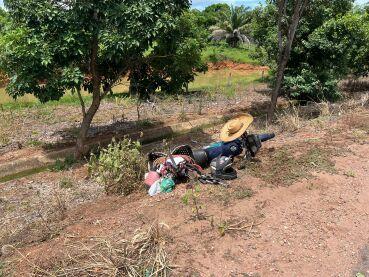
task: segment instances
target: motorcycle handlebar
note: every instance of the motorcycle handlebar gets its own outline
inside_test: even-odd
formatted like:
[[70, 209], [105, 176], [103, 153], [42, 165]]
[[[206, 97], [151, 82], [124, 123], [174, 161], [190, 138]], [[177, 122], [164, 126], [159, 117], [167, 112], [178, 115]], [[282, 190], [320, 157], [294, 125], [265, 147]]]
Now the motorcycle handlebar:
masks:
[[259, 138], [261, 142], [265, 142], [274, 138], [275, 138], [275, 134], [273, 133], [269, 133], [271, 134], [264, 134], [258, 135]]

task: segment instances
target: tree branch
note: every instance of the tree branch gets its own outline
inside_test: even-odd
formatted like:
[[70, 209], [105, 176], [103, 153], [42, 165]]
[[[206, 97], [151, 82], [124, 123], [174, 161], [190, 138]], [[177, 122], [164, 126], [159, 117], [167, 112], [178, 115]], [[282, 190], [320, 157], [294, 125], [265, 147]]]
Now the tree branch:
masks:
[[84, 118], [86, 115], [86, 108], [85, 103], [81, 94], [81, 90], [79, 87], [77, 90], [77, 94], [80, 102], [83, 116]]

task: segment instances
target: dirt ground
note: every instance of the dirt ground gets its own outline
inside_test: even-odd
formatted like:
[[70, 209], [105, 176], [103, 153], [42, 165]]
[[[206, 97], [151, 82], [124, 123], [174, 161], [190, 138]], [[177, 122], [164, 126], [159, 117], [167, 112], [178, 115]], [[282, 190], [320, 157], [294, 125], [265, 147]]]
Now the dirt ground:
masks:
[[[203, 185], [196, 196], [185, 184], [178, 186], [173, 193], [150, 198], [144, 190], [127, 197], [106, 197], [99, 185], [88, 177], [85, 165], [76, 165], [68, 171], [42, 173], [0, 185], [0, 211], [1, 215], [0, 242], [2, 253], [0, 260], [0, 276], [52, 276], [56, 268], [77, 266], [68, 254], [71, 245], [78, 246], [80, 251], [94, 242], [97, 237], [113, 242], [134, 236], [135, 230], [157, 224], [163, 225], [164, 244], [172, 270], [172, 276], [369, 276], [369, 156], [369, 112], [367, 108], [358, 108], [345, 113], [334, 115], [321, 115], [309, 121], [285, 116], [278, 126], [268, 126], [268, 130], [277, 131], [277, 139], [265, 144], [258, 158], [238, 171], [240, 177], [227, 188]], [[219, 128], [212, 128], [180, 138], [172, 143], [190, 142], [196, 147], [217, 139]], [[254, 124], [253, 131], [262, 133], [266, 128], [262, 121]], [[113, 267], [119, 268], [109, 256], [103, 258]], [[104, 276], [97, 265], [94, 276]], [[183, 200], [189, 195], [197, 202]]]

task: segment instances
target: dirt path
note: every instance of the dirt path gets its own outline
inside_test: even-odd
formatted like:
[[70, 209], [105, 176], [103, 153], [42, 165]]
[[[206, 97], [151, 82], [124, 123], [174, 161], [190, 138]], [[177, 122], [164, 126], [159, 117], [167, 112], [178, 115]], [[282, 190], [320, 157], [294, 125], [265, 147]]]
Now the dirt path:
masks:
[[[369, 123], [369, 113], [361, 113], [321, 122], [314, 122], [294, 133], [279, 134], [279, 139], [264, 146], [255, 167], [250, 167], [245, 171], [239, 171], [239, 179], [228, 189], [218, 187], [204, 186], [197, 200], [207, 220], [193, 221], [193, 206], [183, 204], [183, 197], [186, 193], [185, 185], [179, 187], [171, 194], [150, 198], [143, 192], [126, 198], [101, 196], [67, 210], [66, 215], [58, 224], [59, 228], [56, 236], [42, 240], [34, 240], [20, 247], [20, 251], [27, 257], [27, 263], [15, 253], [3, 258], [4, 263], [14, 261], [13, 268], [18, 274], [34, 271], [36, 265], [44, 270], [52, 271], [63, 259], [67, 252], [67, 245], [81, 243], [89, 246], [92, 237], [105, 237], [115, 240], [131, 236], [135, 229], [150, 225], [154, 221], [165, 223], [170, 228], [165, 230], [167, 238], [166, 247], [171, 263], [178, 266], [173, 272], [173, 276], [354, 276], [357, 272], [369, 277], [369, 159]], [[77, 178], [83, 185], [84, 168], [68, 173], [72, 176], [78, 174]], [[96, 184], [89, 182], [88, 186], [92, 188]], [[21, 195], [20, 182], [17, 186]], [[45, 177], [36, 177], [45, 181]], [[55, 180], [55, 175], [48, 178]]]

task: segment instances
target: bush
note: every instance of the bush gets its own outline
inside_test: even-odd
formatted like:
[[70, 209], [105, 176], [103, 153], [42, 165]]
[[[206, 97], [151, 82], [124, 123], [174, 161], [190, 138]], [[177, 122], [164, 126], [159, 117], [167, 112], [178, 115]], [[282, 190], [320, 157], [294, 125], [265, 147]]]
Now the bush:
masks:
[[72, 168], [73, 165], [77, 162], [74, 156], [75, 155], [70, 155], [66, 157], [64, 161], [59, 159], [56, 160], [54, 165], [53, 166], [51, 170], [55, 172], [66, 171]]
[[141, 154], [141, 146], [139, 142], [133, 142], [127, 138], [122, 141], [118, 142], [114, 141], [105, 149], [101, 150], [100, 154], [98, 155], [93, 154], [90, 159], [89, 166], [90, 175], [97, 180], [100, 184], [104, 185], [106, 193], [109, 195], [115, 194], [127, 196], [140, 186], [145, 172], [145, 160]]
[[333, 77], [329, 72], [320, 72], [320, 74], [314, 73], [314, 70], [306, 69], [302, 69], [299, 73], [297, 69], [293, 73], [289, 72], [285, 74], [285, 82], [284, 86], [286, 93], [289, 98], [304, 101], [320, 102], [325, 101], [334, 101], [339, 100], [342, 96], [339, 90], [338, 85], [338, 80]]

